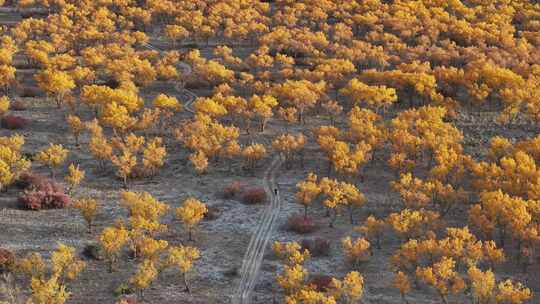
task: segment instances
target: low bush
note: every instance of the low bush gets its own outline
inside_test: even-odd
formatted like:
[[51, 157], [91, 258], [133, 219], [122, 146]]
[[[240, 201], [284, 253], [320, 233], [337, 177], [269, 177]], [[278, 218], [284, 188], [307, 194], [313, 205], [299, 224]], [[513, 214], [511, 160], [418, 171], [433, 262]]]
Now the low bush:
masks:
[[13, 252], [9, 250], [1, 248], [0, 249], [0, 273], [6, 272], [10, 270], [13, 265], [15, 261], [15, 256]]
[[33, 210], [50, 209], [62, 209], [68, 207], [71, 201], [70, 198], [67, 194], [63, 193], [47, 191], [39, 191], [32, 190], [28, 191], [24, 191], [22, 195], [19, 196], [18, 201], [22, 208]]
[[306, 234], [314, 232], [317, 228], [315, 223], [314, 220], [310, 217], [305, 217], [303, 216], [305, 215], [296, 213], [297, 214], [293, 214], [288, 218], [286, 226], [287, 230], [290, 231], [300, 234]]
[[303, 249], [307, 249], [313, 257], [329, 256], [330, 255], [331, 247], [330, 241], [327, 240], [322, 238], [316, 238], [314, 239], [305, 239], [301, 241], [302, 250]]
[[320, 292], [324, 292], [329, 291], [331, 287], [332, 277], [327, 275], [314, 275], [308, 284], [314, 287], [316, 291]]
[[22, 189], [29, 190], [34, 190], [50, 192], [56, 192], [65, 193], [65, 189], [62, 185], [55, 182], [49, 178], [43, 175], [31, 172], [23, 172], [20, 176], [17, 182], [17, 186]]
[[25, 127], [28, 123], [28, 120], [22, 117], [13, 115], [7, 115], [1, 118], [0, 124], [3, 128], [13, 130], [21, 129]]
[[243, 184], [237, 181], [235, 181], [226, 185], [223, 190], [222, 194], [224, 199], [231, 199], [236, 197], [242, 193], [244, 186]]
[[249, 205], [260, 204], [265, 203], [267, 199], [266, 191], [262, 188], [253, 188], [248, 190], [243, 194], [242, 198], [242, 202]]
[[25, 189], [19, 197], [18, 201], [21, 207], [25, 209], [35, 210], [48, 209], [59, 209], [66, 208], [71, 202], [70, 197], [66, 194], [63, 186], [39, 174], [25, 173], [20, 176], [17, 186]]

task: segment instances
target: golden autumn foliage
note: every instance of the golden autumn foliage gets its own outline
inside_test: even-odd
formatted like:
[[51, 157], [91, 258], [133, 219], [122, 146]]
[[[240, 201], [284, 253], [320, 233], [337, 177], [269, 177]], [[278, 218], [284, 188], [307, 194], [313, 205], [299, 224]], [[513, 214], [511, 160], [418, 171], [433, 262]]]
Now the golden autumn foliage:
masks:
[[405, 301], [405, 295], [410, 292], [411, 288], [411, 286], [409, 278], [404, 272], [400, 271], [398, 271], [395, 275], [393, 280], [392, 283], [392, 287], [393, 287], [399, 290], [402, 300]]
[[10, 185], [19, 178], [19, 176], [30, 168], [31, 162], [23, 157], [21, 150], [25, 142], [24, 137], [18, 135], [14, 135], [9, 137], [0, 137], [0, 190], [1, 190]]
[[106, 227], [99, 236], [98, 240], [100, 244], [103, 249], [105, 255], [109, 262], [109, 271], [112, 272], [115, 264], [120, 253], [125, 244], [129, 241], [129, 231], [125, 229], [122, 225], [118, 227]]
[[434, 263], [432, 267], [417, 268], [416, 272], [416, 276], [423, 282], [434, 287], [445, 304], [448, 302], [447, 298], [449, 294], [457, 294], [465, 288], [466, 284], [462, 277], [455, 271], [455, 261], [451, 258], [443, 257], [440, 262]]
[[301, 204], [304, 208], [304, 218], [307, 218], [308, 207], [313, 204], [314, 201], [318, 198], [322, 191], [318, 183], [317, 184], [318, 178], [314, 173], [309, 173], [305, 180], [301, 181], [296, 184], [296, 187], [298, 190], [295, 195], [296, 201]]
[[339, 294], [338, 298], [342, 298], [346, 299], [349, 303], [353, 303], [361, 299], [364, 293], [364, 278], [358, 271], [353, 271], [348, 273], [341, 281], [332, 277], [331, 287], [336, 290], [334, 292]]
[[89, 197], [85, 197], [75, 201], [72, 206], [77, 209], [78, 209], [81, 214], [86, 222], [87, 223], [88, 233], [92, 233], [92, 226], [95, 219], [98, 213], [99, 209], [99, 205], [97, 200], [93, 198]]
[[51, 258], [50, 265], [45, 264], [39, 253], [33, 253], [18, 262], [19, 270], [30, 277], [30, 295], [27, 303], [42, 304], [63, 304], [70, 298], [71, 294], [67, 289], [67, 283], [76, 279], [82, 270], [86, 267], [86, 263], [78, 259], [75, 254], [75, 248], [59, 243], [57, 249], [51, 253]]
[[407, 239], [415, 237], [419, 237], [425, 235], [429, 231], [437, 227], [440, 216], [437, 212], [430, 211], [423, 209], [417, 210], [405, 209], [398, 213], [391, 213], [386, 220], [390, 227], [399, 235]]
[[8, 111], [10, 106], [10, 101], [8, 97], [6, 96], [4, 96], [0, 98], [0, 117], [4, 116]]
[[267, 151], [264, 145], [260, 144], [250, 144], [252, 145], [247, 146], [243, 149], [241, 154], [243, 158], [244, 158], [246, 163], [246, 167], [250, 169], [250, 170], [254, 170], [258, 162], [264, 158], [267, 154]]
[[129, 225], [132, 232], [138, 234], [143, 233], [147, 233], [151, 235], [166, 230], [167, 226], [160, 221], [162, 216], [169, 210], [169, 206], [163, 202], [159, 201], [147, 192], [141, 192], [123, 191], [121, 194], [121, 205], [129, 210], [130, 217], [129, 218]]
[[69, 115], [66, 119], [67, 122], [70, 128], [70, 130], [73, 135], [75, 139], [75, 142], [77, 146], [79, 145], [79, 141], [80, 135], [85, 128], [85, 127], [83, 123], [79, 117], [75, 115]]
[[347, 96], [356, 104], [364, 103], [367, 105], [376, 109], [383, 108], [387, 108], [391, 105], [397, 101], [396, 90], [392, 88], [388, 88], [385, 86], [370, 86], [362, 82], [357, 79], [352, 79], [347, 85], [347, 86], [340, 90], [340, 94]]
[[287, 163], [289, 167], [297, 154], [300, 158], [301, 162], [303, 163], [303, 155], [302, 150], [304, 149], [307, 139], [303, 134], [294, 135], [288, 134], [284, 134], [273, 140], [272, 145], [273, 148], [283, 154]]
[[290, 242], [286, 243], [274, 242], [272, 246], [272, 249], [275, 255], [282, 260], [283, 263], [287, 265], [303, 264], [304, 261], [310, 257], [310, 252], [306, 249], [302, 250], [300, 245], [296, 242]]
[[80, 169], [78, 164], [76, 167], [74, 164], [70, 164], [68, 168], [68, 175], [66, 175], [65, 180], [69, 183], [70, 187], [69, 189], [70, 191], [81, 184], [85, 177], [85, 171]]
[[[179, 178], [178, 156], [185, 155], [197, 174], [220, 173], [219, 165], [229, 166], [227, 177], [244, 173], [236, 169], [242, 160], [254, 177], [267, 158], [275, 157], [285, 164], [270, 175], [289, 180], [292, 175], [311, 173], [292, 190], [307, 223], [308, 215], [328, 211], [330, 226], [346, 210], [352, 223], [361, 219], [358, 238], [343, 238], [344, 254], [357, 264], [374, 246], [378, 247], [389, 229], [398, 235], [383, 242], [396, 250], [374, 268], [381, 271], [389, 260], [395, 274], [392, 284], [405, 302], [416, 302], [411, 286], [423, 284], [437, 292], [444, 303], [469, 299], [476, 304], [538, 302], [531, 290], [513, 280], [514, 268], [494, 269], [507, 260], [525, 268], [538, 262], [540, 238], [540, 136], [534, 135], [540, 117], [540, 7], [536, 1], [425, 0], [411, 1], [362, 1], [148, 0], [144, 1], [0, 0], [0, 5], [22, 16], [0, 28], [0, 117], [18, 111], [14, 97], [31, 98], [32, 109], [20, 116], [33, 115], [40, 100], [26, 75], [32, 75], [40, 91], [60, 105], [67, 104], [71, 113], [42, 111], [48, 115], [64, 117], [76, 144], [87, 141], [84, 151], [77, 150], [64, 178], [71, 189], [80, 184], [86, 173], [74, 164], [80, 163], [94, 181], [96, 166], [104, 173], [114, 172], [126, 187], [134, 179], [159, 175]], [[127, 244], [137, 259], [129, 282], [140, 294], [158, 280], [162, 271], [169, 266], [178, 268], [189, 292], [186, 275], [200, 255], [197, 248], [165, 242], [157, 237], [164, 232], [168, 205], [146, 192], [122, 192], [121, 204], [129, 213], [124, 222], [105, 228], [97, 238], [111, 266]], [[286, 264], [276, 281], [284, 292], [274, 300], [289, 304], [358, 303], [371, 282], [358, 272], [340, 273], [324, 291], [312, 281], [306, 251], [294, 242], [274, 246]], [[43, 259], [31, 255], [20, 263], [31, 274], [28, 303], [58, 304], [71, 301], [62, 276], [53, 277]], [[23, 148], [24, 136], [0, 137], [0, 190], [13, 194], [11, 185], [25, 184], [25, 172], [30, 173], [31, 144]], [[191, 233], [208, 210], [205, 204], [190, 198], [174, 213]], [[36, 153], [33, 160], [55, 172], [67, 161], [66, 141]], [[90, 227], [98, 207], [93, 199], [84, 197], [74, 201]], [[78, 264], [71, 251], [60, 247], [56, 258]], [[284, 189], [283, 199], [292, 197], [291, 189]], [[422, 300], [429, 301], [432, 294], [422, 292]], [[169, 141], [171, 132], [181, 145]], [[370, 212], [355, 212], [364, 205]], [[386, 172], [389, 168], [396, 174], [392, 179]], [[149, 186], [136, 182], [137, 189]], [[198, 177], [203, 183], [210, 175]]]
[[40, 88], [55, 98], [56, 103], [59, 108], [62, 104], [63, 98], [75, 87], [75, 83], [72, 77], [67, 73], [62, 71], [54, 70], [45, 70], [36, 76], [36, 79]]
[[381, 249], [381, 239], [384, 232], [387, 226], [386, 222], [382, 219], [378, 219], [371, 215], [364, 221], [364, 224], [360, 226], [355, 228], [355, 230], [361, 233], [366, 236], [371, 243], [375, 243], [377, 249]]
[[323, 200], [322, 204], [330, 211], [333, 213], [329, 224], [332, 228], [337, 216], [340, 208], [345, 206], [348, 210], [350, 223], [354, 224], [353, 212], [355, 208], [363, 205], [366, 201], [364, 194], [358, 190], [358, 188], [353, 184], [324, 177], [319, 182], [319, 186], [323, 195]]
[[34, 160], [46, 166], [50, 169], [51, 175], [53, 178], [55, 175], [55, 170], [63, 164], [67, 158], [69, 151], [60, 144], [53, 144], [51, 143], [48, 147], [44, 149], [35, 155]]
[[350, 261], [353, 265], [353, 267], [357, 267], [360, 263], [368, 260], [371, 253], [371, 246], [370, 242], [363, 238], [359, 238], [355, 240], [352, 240], [351, 237], [347, 237], [342, 240], [342, 246], [346, 256]]
[[188, 246], [181, 246], [169, 247], [168, 254], [166, 260], [167, 265], [175, 268], [182, 275], [184, 282], [185, 287], [188, 292], [191, 291], [188, 284], [187, 275], [192, 268], [194, 262], [200, 258], [200, 253], [198, 249], [194, 247]]
[[188, 240], [191, 241], [192, 239], [192, 231], [195, 226], [200, 222], [208, 210], [206, 205], [198, 200], [194, 198], [187, 198], [182, 204], [182, 206], [176, 209], [176, 214], [177, 218], [181, 220], [183, 224], [187, 228], [188, 232]]

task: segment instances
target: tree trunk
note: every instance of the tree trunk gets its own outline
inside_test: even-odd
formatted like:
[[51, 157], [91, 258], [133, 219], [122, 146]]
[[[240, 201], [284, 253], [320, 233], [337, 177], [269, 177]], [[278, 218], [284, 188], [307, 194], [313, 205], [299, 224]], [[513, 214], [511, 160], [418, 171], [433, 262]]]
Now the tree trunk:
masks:
[[501, 228], [499, 234], [499, 239], [500, 247], [504, 249], [505, 243], [505, 228]]
[[337, 212], [336, 208], [338, 207], [335, 207], [333, 211], [333, 216], [332, 214], [331, 219], [329, 225], [330, 228], [334, 228], [334, 222], [336, 221], [337, 217]]
[[267, 122], [266, 119], [262, 119], [261, 123], [260, 124], [260, 133], [263, 133], [265, 130]]
[[185, 287], [185, 291], [189, 293], [190, 295], [191, 293], [191, 291], [189, 286], [188, 283], [187, 279], [187, 275], [184, 272], [183, 276], [183, 279]]

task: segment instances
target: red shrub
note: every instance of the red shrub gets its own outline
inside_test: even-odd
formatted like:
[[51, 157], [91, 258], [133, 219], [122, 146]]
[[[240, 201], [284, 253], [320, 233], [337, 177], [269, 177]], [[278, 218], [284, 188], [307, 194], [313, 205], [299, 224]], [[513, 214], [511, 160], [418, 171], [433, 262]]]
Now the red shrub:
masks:
[[331, 286], [332, 278], [331, 276], [323, 275], [314, 275], [312, 279], [310, 280], [309, 284], [313, 286], [316, 291], [321, 292], [325, 292], [329, 290]]
[[9, 270], [13, 264], [15, 259], [15, 255], [11, 251], [6, 249], [0, 248], [0, 273], [4, 272]]
[[28, 190], [33, 190], [53, 192], [60, 192], [64, 194], [65, 190], [63, 186], [42, 175], [30, 172], [26, 172], [21, 174], [17, 183], [18, 187]]
[[235, 197], [240, 194], [243, 190], [244, 186], [243, 184], [237, 181], [234, 181], [225, 186], [223, 190], [223, 198], [227, 199], [231, 199]]
[[61, 209], [67, 207], [70, 203], [70, 197], [65, 192], [64, 187], [38, 174], [26, 173], [19, 178], [19, 186], [20, 186], [26, 189], [17, 199], [22, 208], [33, 210], [48, 209]]
[[49, 209], [59, 209], [66, 208], [70, 203], [70, 197], [64, 193], [56, 192], [29, 190], [31, 191], [25, 191], [19, 196], [18, 201], [21, 206], [26, 209], [34, 210]]
[[301, 234], [305, 234], [310, 233], [315, 231], [317, 227], [316, 226], [312, 218], [310, 217], [306, 217], [305, 218], [303, 214], [293, 214], [288, 218], [286, 228], [290, 231]]
[[20, 101], [21, 100], [17, 100], [13, 102], [10, 105], [9, 109], [13, 111], [23, 111], [27, 110], [27, 107], [24, 102]]
[[242, 202], [249, 205], [260, 204], [265, 203], [267, 199], [266, 191], [262, 188], [253, 188], [248, 190], [244, 193], [244, 194], [242, 198]]
[[18, 116], [11, 115], [7, 115], [2, 118], [0, 123], [3, 128], [12, 130], [21, 129], [25, 127], [28, 123], [28, 120], [22, 117]]
[[331, 248], [330, 241], [320, 238], [317, 238], [313, 239], [303, 239], [301, 242], [302, 249], [307, 249], [310, 253], [312, 256], [316, 257], [325, 256], [329, 256], [330, 254]]
[[35, 188], [40, 184], [47, 179], [43, 176], [35, 173], [29, 172], [23, 172], [19, 177], [16, 183], [16, 186], [23, 189], [31, 188]]

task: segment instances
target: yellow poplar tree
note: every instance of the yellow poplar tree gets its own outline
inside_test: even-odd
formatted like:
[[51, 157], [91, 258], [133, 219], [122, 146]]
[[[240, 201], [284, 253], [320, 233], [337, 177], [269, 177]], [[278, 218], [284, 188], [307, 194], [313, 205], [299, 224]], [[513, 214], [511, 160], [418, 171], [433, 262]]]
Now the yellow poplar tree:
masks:
[[89, 197], [85, 197], [75, 201], [73, 204], [73, 207], [79, 210], [87, 224], [87, 230], [89, 234], [92, 233], [92, 226], [95, 219], [98, 213], [99, 207], [98, 201], [96, 199]]
[[304, 208], [304, 218], [307, 218], [308, 207], [318, 198], [321, 193], [321, 189], [317, 181], [318, 177], [313, 173], [309, 173], [309, 174], [305, 180], [301, 181], [296, 184], [297, 192], [295, 195], [296, 199]]
[[195, 226], [200, 222], [208, 210], [206, 205], [198, 200], [194, 198], [188, 198], [183, 202], [182, 206], [176, 209], [176, 215], [182, 222], [188, 230], [188, 240], [192, 242], [192, 231]]
[[169, 248], [167, 259], [167, 265], [175, 267], [182, 275], [186, 290], [186, 291], [191, 292], [188, 284], [187, 275], [192, 268], [194, 261], [200, 258], [200, 253], [198, 249], [194, 247], [181, 245], [179, 246], [174, 246]]
[[70, 186], [68, 192], [69, 192], [79, 185], [84, 180], [85, 176], [85, 171], [80, 169], [78, 164], [76, 167], [74, 164], [70, 164], [68, 168], [68, 174], [65, 178], [65, 179], [69, 184]]
[[60, 144], [51, 144], [47, 148], [41, 151], [35, 155], [34, 160], [41, 163], [46, 166], [50, 169], [51, 176], [54, 178], [55, 174], [55, 169], [63, 164], [67, 158], [69, 151]]
[[66, 72], [54, 70], [43, 70], [40, 74], [36, 75], [36, 79], [40, 88], [55, 98], [56, 103], [59, 108], [61, 107], [63, 98], [76, 86], [75, 82], [71, 76]]

